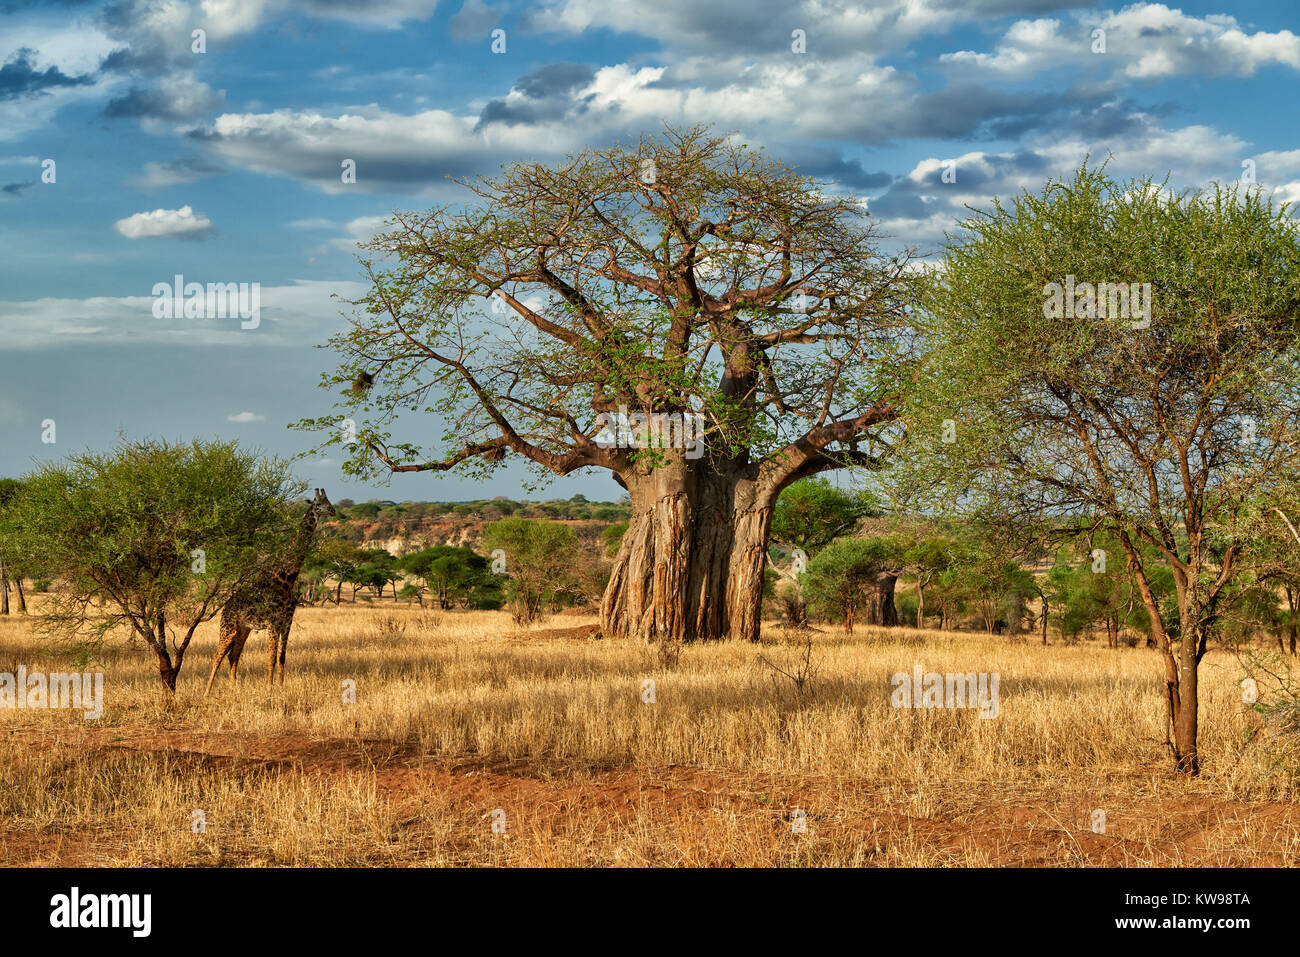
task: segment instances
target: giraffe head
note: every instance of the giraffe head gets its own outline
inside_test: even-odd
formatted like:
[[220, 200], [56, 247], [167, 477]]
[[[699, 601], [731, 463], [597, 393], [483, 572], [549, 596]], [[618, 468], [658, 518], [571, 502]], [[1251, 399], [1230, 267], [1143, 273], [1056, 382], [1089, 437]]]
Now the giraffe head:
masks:
[[335, 516], [337, 513], [323, 489], [317, 488], [315, 491], [315, 495], [309, 506], [309, 513], [312, 517], [313, 523], [324, 516]]

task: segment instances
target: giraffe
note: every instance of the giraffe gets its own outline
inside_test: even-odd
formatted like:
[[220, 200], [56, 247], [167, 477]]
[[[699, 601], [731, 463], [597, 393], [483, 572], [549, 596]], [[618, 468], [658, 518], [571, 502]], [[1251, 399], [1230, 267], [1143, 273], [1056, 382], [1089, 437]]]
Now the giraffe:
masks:
[[236, 592], [223, 608], [220, 623], [218, 648], [205, 694], [209, 693], [222, 661], [229, 658], [232, 686], [237, 679], [238, 662], [250, 631], [266, 628], [268, 634], [268, 682], [275, 684], [277, 657], [279, 666], [279, 683], [282, 687], [288, 637], [298, 601], [297, 580], [312, 544], [320, 516], [336, 514], [323, 489], [316, 489], [291, 546], [278, 563], [268, 568], [264, 579]]

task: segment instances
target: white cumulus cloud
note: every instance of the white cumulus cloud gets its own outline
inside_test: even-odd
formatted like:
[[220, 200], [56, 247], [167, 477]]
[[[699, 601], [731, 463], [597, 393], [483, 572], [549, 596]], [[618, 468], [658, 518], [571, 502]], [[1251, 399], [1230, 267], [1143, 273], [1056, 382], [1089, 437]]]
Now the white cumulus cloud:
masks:
[[117, 221], [114, 226], [119, 233], [129, 239], [175, 237], [194, 238], [208, 234], [212, 229], [212, 222], [205, 216], [194, 212], [191, 206], [187, 205], [175, 210], [157, 209], [150, 212], [141, 212]]

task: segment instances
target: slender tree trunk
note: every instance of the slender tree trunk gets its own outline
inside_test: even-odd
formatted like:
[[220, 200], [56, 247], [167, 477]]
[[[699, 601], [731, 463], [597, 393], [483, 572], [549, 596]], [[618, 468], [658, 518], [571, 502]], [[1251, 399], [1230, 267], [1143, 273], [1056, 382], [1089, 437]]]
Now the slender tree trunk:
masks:
[[1172, 691], [1171, 699], [1175, 706], [1173, 718], [1175, 756], [1178, 772], [1194, 775], [1199, 773], [1199, 762], [1197, 745], [1198, 729], [1198, 670], [1193, 653], [1188, 648], [1189, 641], [1194, 647], [1197, 638], [1184, 635], [1178, 645], [1177, 686]]
[[607, 636], [690, 641], [728, 638], [757, 641], [760, 634], [763, 583], [774, 492], [761, 493], [753, 478], [697, 469], [687, 465], [666, 465], [634, 477], [628, 485], [633, 511], [601, 603], [601, 628]]
[[1174, 577], [1177, 594], [1181, 632], [1175, 641], [1166, 628], [1160, 610], [1160, 604], [1150, 586], [1150, 582], [1129, 536], [1121, 532], [1120, 539], [1143, 601], [1152, 629], [1147, 644], [1155, 643], [1163, 652], [1165, 663], [1167, 717], [1172, 730], [1174, 756], [1178, 772], [1194, 775], [1200, 771], [1197, 750], [1198, 716], [1198, 667], [1205, 636], [1199, 629], [1205, 620], [1190, 600], [1185, 576], [1176, 567]]
[[1177, 771], [1194, 776], [1199, 773], [1198, 742], [1198, 669], [1202, 646], [1207, 638], [1200, 623], [1204, 621], [1200, 608], [1193, 607], [1186, 584], [1175, 575], [1175, 584], [1178, 592], [1181, 629], [1178, 639], [1165, 638], [1167, 696], [1174, 741], [1174, 754]]
[[1287, 586], [1285, 589], [1290, 615], [1289, 616], [1289, 648], [1290, 654], [1294, 656], [1297, 652], [1297, 631], [1296, 608], [1294, 593], [1291, 587]]
[[10, 615], [10, 610], [7, 567], [0, 560], [0, 615]]
[[25, 595], [23, 590], [21, 577], [13, 579], [17, 595], [18, 603], [18, 609], [21, 614], [26, 614], [28, 610], [25, 599]]
[[158, 663], [160, 677], [166, 687], [174, 694], [177, 680], [184, 653], [184, 649], [178, 648], [174, 660], [169, 652], [167, 638], [166, 619], [162, 613], [158, 613], [153, 620], [153, 629], [152, 644]]
[[916, 626], [919, 631], [924, 628], [924, 587], [921, 578], [918, 577], [918, 586], [917, 584], [918, 596], [917, 623]]
[[792, 602], [792, 623], [795, 627], [802, 628], [808, 626], [808, 613], [807, 604], [803, 596], [801, 586], [796, 584], [793, 589]]
[[159, 670], [161, 679], [170, 692], [175, 693], [178, 673], [178, 669], [171, 664], [165, 654], [159, 654]]
[[1173, 732], [1174, 756], [1178, 772], [1193, 775], [1200, 773], [1197, 745], [1198, 727], [1198, 669], [1194, 654], [1188, 651], [1188, 643], [1195, 645], [1195, 637], [1183, 636], [1166, 656], [1167, 705]]
[[1181, 627], [1177, 642], [1170, 642], [1172, 652], [1177, 655], [1177, 692], [1173, 699], [1177, 705], [1173, 723], [1176, 765], [1179, 772], [1194, 775], [1199, 774], [1198, 741], [1198, 668], [1203, 646], [1206, 642], [1205, 623], [1207, 610], [1194, 602], [1189, 581], [1195, 581], [1196, 565], [1191, 574], [1184, 577], [1175, 570], [1175, 585], [1178, 596], [1179, 615]]

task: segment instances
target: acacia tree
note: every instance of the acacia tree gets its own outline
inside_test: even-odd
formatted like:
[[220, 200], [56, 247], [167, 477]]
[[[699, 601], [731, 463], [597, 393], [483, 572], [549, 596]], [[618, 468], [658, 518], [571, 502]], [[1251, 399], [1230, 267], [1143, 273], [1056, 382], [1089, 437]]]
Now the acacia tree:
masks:
[[806, 569], [806, 561], [840, 536], [852, 532], [860, 519], [879, 512], [879, 505], [867, 491], [844, 492], [823, 478], [814, 477], [798, 481], [786, 488], [777, 499], [770, 525], [770, 535], [774, 545], [803, 552], [802, 562], [794, 563], [789, 571], [773, 561], [772, 569], [786, 581], [777, 591], [788, 623], [805, 626], [807, 611], [799, 575]]
[[[1198, 669], [1256, 523], [1256, 501], [1275, 476], [1293, 474], [1300, 463], [1300, 380], [1299, 376], [1300, 253], [1295, 220], [1257, 193], [1217, 187], [1204, 192], [1173, 194], [1150, 180], [1119, 182], [1085, 165], [1072, 177], [968, 219], [950, 241], [943, 267], [930, 275], [920, 322], [933, 354], [909, 436], [948, 476], [970, 481], [966, 498], [981, 497], [1009, 514], [1062, 517], [1114, 536], [1132, 573], [1163, 659], [1171, 749], [1179, 772], [1197, 773]], [[1144, 305], [1127, 296], [1128, 313], [1095, 283], [1151, 283]], [[1162, 564], [1172, 576], [1176, 602], [1162, 604], [1151, 582]], [[1061, 287], [1072, 290], [1068, 309], [1062, 309]]]
[[844, 492], [823, 478], [811, 478], [797, 482], [784, 491], [777, 501], [771, 524], [771, 534], [774, 541], [782, 545], [801, 549], [811, 556], [839, 537], [851, 533], [861, 518], [880, 514], [880, 505], [865, 491]]
[[[9, 585], [12, 579], [17, 595], [18, 608], [21, 613], [26, 613], [27, 608], [22, 584], [23, 578], [22, 570], [13, 567], [11, 561], [7, 561], [3, 542], [0, 542], [0, 615], [10, 614]], [[22, 487], [22, 483], [16, 479], [0, 478], [0, 516], [7, 504], [15, 498]]]
[[357, 590], [363, 587], [370, 588], [377, 598], [382, 600], [385, 589], [390, 583], [394, 585], [394, 597], [396, 598], [396, 583], [401, 577], [397, 567], [397, 559], [384, 548], [360, 548], [358, 552], [359, 562], [348, 575], [347, 580], [352, 588], [352, 599], [355, 603]]
[[[394, 214], [390, 228], [367, 245], [377, 258], [363, 262], [371, 281], [346, 331], [330, 341], [343, 363], [323, 384], [341, 389], [355, 433], [336, 415], [302, 421], [299, 427], [329, 430], [326, 444], [355, 441], [348, 467], [355, 473], [461, 470], [480, 475], [512, 455], [556, 476], [590, 468], [607, 470], [630, 494], [631, 514], [600, 609], [605, 634], [677, 639], [758, 637], [769, 525], [778, 494], [796, 480], [841, 466], [874, 464], [882, 449], [880, 431], [897, 416], [905, 339], [900, 333], [908, 256], [884, 257], [860, 201], [826, 193], [820, 184], [732, 139], [697, 128], [581, 153], [554, 167], [520, 161], [495, 178], [462, 183], [472, 194], [465, 208]], [[419, 428], [398, 419], [404, 408], [438, 416], [445, 427], [440, 446], [429, 448], [410, 439]], [[622, 411], [652, 424], [623, 429]]]
[[916, 576], [917, 588], [917, 607], [916, 628], [924, 629], [926, 588], [958, 562], [959, 544], [953, 539], [943, 535], [929, 535], [919, 539], [902, 555], [907, 568]]
[[960, 567], [966, 579], [968, 594], [976, 606], [988, 634], [997, 633], [1000, 623], [1007, 633], [1016, 634], [1020, 632], [1027, 599], [1037, 591], [1032, 574], [1022, 568], [1018, 560], [1007, 557], [1007, 553], [979, 547], [967, 553], [967, 562]]
[[828, 617], [842, 617], [847, 635], [853, 633], [855, 619], [860, 617], [869, 625], [891, 627], [899, 624], [894, 601], [894, 588], [906, 543], [901, 538], [891, 537], [842, 539], [827, 545], [808, 565], [806, 589], [812, 605]]
[[366, 557], [363, 549], [351, 541], [335, 536], [323, 536], [316, 541], [307, 562], [307, 567], [313, 570], [318, 570], [335, 579], [335, 588], [334, 599], [336, 605], [341, 604], [341, 593], [344, 584], [349, 581], [359, 566], [364, 563]]
[[438, 609], [450, 609], [457, 600], [467, 607], [474, 607], [475, 603], [486, 599], [491, 600], [499, 589], [499, 585], [491, 573], [487, 559], [465, 546], [437, 545], [407, 554], [400, 559], [399, 566], [402, 570], [421, 579], [431, 593]]
[[290, 477], [287, 465], [240, 449], [236, 443], [124, 442], [114, 453], [75, 453], [64, 462], [44, 464], [29, 476], [4, 517], [8, 539], [21, 559], [60, 578], [65, 586], [52, 593], [36, 625], [51, 638], [67, 641], [94, 655], [109, 637], [124, 633], [139, 639], [154, 653], [161, 681], [172, 692], [197, 627], [217, 614], [233, 594], [263, 573], [269, 555], [277, 554], [295, 531], [288, 501], [304, 487]]
[[487, 548], [501, 552], [505, 563], [505, 574], [510, 576], [515, 621], [529, 625], [541, 615], [543, 602], [571, 585], [579, 548], [577, 536], [571, 527], [557, 522], [511, 517], [490, 524], [484, 530], [484, 543]]

